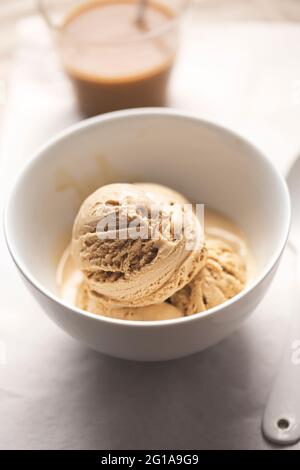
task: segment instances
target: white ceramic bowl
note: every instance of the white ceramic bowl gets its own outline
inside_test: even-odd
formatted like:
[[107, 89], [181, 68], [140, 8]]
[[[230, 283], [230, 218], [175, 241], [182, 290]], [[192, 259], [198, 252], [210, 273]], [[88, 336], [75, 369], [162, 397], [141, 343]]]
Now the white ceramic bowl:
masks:
[[[9, 250], [27, 286], [49, 316], [64, 330], [76, 339], [101, 352], [117, 357], [135, 360], [166, 360], [192, 354], [218, 342], [238, 328], [260, 302], [271, 282], [287, 239], [290, 220], [290, 205], [288, 192], [284, 180], [269, 161], [253, 146], [229, 131], [179, 111], [162, 109], [142, 109], [116, 112], [82, 122], [68, 129], [53, 139], [36, 153], [19, 177], [10, 196], [5, 213], [5, 231]], [[64, 303], [59, 297], [55, 277], [58, 259], [70, 236], [73, 220], [83, 199], [100, 185], [115, 182], [147, 181], [165, 184], [181, 192], [193, 201], [206, 203], [234, 219], [249, 237], [257, 262], [257, 277], [243, 292], [224, 304], [208, 311], [180, 319], [157, 322], [135, 322], [110, 319], [85, 312]]]

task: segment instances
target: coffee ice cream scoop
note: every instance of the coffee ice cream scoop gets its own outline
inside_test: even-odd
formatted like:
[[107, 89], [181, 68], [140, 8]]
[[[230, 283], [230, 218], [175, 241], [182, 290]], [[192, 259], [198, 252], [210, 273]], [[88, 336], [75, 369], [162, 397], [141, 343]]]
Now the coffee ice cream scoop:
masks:
[[163, 302], [178, 290], [185, 286], [204, 266], [206, 253], [203, 230], [195, 214], [191, 211], [184, 214], [184, 229], [180, 233], [175, 230], [179, 217], [183, 210], [182, 201], [175, 205], [156, 200], [152, 192], [138, 185], [126, 184], [111, 184], [99, 189], [84, 201], [74, 222], [71, 250], [76, 265], [82, 272], [91, 290], [99, 294], [117, 307], [133, 307], [146, 306]]
[[145, 194], [152, 200], [158, 203], [163, 203], [171, 205], [180, 204], [189, 204], [188, 199], [178, 192], [172, 189], [160, 184], [154, 183], [135, 183], [134, 186], [144, 191]]
[[182, 311], [185, 315], [189, 315], [207, 310], [221, 304], [239, 293], [244, 288], [246, 281], [246, 267], [245, 260], [228, 244], [225, 241], [217, 239], [209, 239], [206, 241], [207, 253], [207, 257], [206, 264], [190, 283], [189, 283], [171, 297], [171, 303]]
[[87, 282], [82, 282], [77, 292], [76, 305], [79, 308], [95, 314], [123, 320], [142, 321], [159, 321], [180, 318], [184, 316], [184, 315], [179, 309], [167, 302], [141, 307], [122, 307], [114, 306], [111, 302], [107, 301], [104, 297], [91, 290]]

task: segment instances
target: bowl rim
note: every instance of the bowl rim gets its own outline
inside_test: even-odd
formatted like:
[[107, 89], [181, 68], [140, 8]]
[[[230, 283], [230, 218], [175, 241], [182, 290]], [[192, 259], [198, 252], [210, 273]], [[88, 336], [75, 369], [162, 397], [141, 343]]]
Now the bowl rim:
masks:
[[[175, 108], [137, 108], [125, 110], [115, 111], [83, 120], [66, 128], [58, 133], [37, 149], [23, 166], [11, 186], [4, 208], [3, 216], [4, 234], [8, 250], [16, 266], [27, 281], [44, 296], [60, 306], [69, 310], [75, 314], [99, 321], [124, 327], [145, 328], [159, 328], [179, 325], [189, 322], [193, 322], [205, 317], [212, 316], [238, 302], [256, 288], [270, 273], [280, 258], [287, 242], [291, 223], [291, 207], [289, 191], [284, 177], [269, 158], [257, 147], [242, 136], [226, 127], [202, 118], [196, 113], [179, 110]], [[26, 266], [10, 238], [9, 219], [10, 208], [15, 194], [23, 179], [37, 162], [42, 159], [44, 154], [49, 148], [74, 134], [82, 132], [86, 129], [103, 123], [137, 116], [144, 117], [158, 117], [165, 116], [170, 118], [188, 120], [233, 138], [241, 144], [249, 148], [260, 159], [267, 165], [281, 186], [283, 200], [285, 204], [286, 214], [285, 223], [282, 229], [281, 239], [279, 240], [277, 249], [270, 258], [261, 274], [253, 279], [240, 293], [221, 304], [206, 311], [179, 318], [164, 320], [141, 321], [116, 319], [95, 314], [78, 308], [66, 302], [61, 298], [52, 293], [34, 277]]]

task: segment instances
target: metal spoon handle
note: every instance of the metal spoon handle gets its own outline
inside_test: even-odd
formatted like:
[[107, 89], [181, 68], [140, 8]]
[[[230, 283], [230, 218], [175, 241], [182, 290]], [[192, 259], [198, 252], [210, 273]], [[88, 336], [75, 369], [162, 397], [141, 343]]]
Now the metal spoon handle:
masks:
[[[272, 442], [277, 444], [288, 445], [293, 444], [300, 440], [300, 301], [297, 305], [293, 306], [294, 310], [287, 341], [283, 358], [268, 401], [265, 411], [262, 424], [263, 432], [266, 438]], [[300, 285], [298, 280], [296, 292]], [[299, 264], [299, 254], [298, 256], [298, 266]], [[297, 270], [299, 273], [299, 266]]]

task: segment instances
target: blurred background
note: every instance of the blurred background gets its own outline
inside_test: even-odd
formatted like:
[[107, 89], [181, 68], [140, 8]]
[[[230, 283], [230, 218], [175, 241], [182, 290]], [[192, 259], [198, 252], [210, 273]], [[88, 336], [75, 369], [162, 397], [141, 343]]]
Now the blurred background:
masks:
[[[191, 0], [191, 7], [199, 20], [210, 21], [249, 21], [253, 20], [274, 22], [279, 21], [289, 21], [294, 22], [300, 20], [300, 0]], [[14, 25], [21, 19], [36, 14], [36, 10], [37, 0], [0, 0], [0, 80], [6, 80], [9, 73], [9, 68], [15, 44]], [[3, 113], [3, 105], [0, 109], [0, 120]]]
[[[216, 21], [231, 20], [242, 20], [247, 21], [251, 20], [272, 21], [300, 21], [300, 0], [192, 0], [192, 6], [199, 19]], [[36, 0], [0, 0], [0, 76], [2, 79], [6, 77], [9, 69], [9, 65], [14, 45], [14, 26], [18, 20], [36, 13]]]

